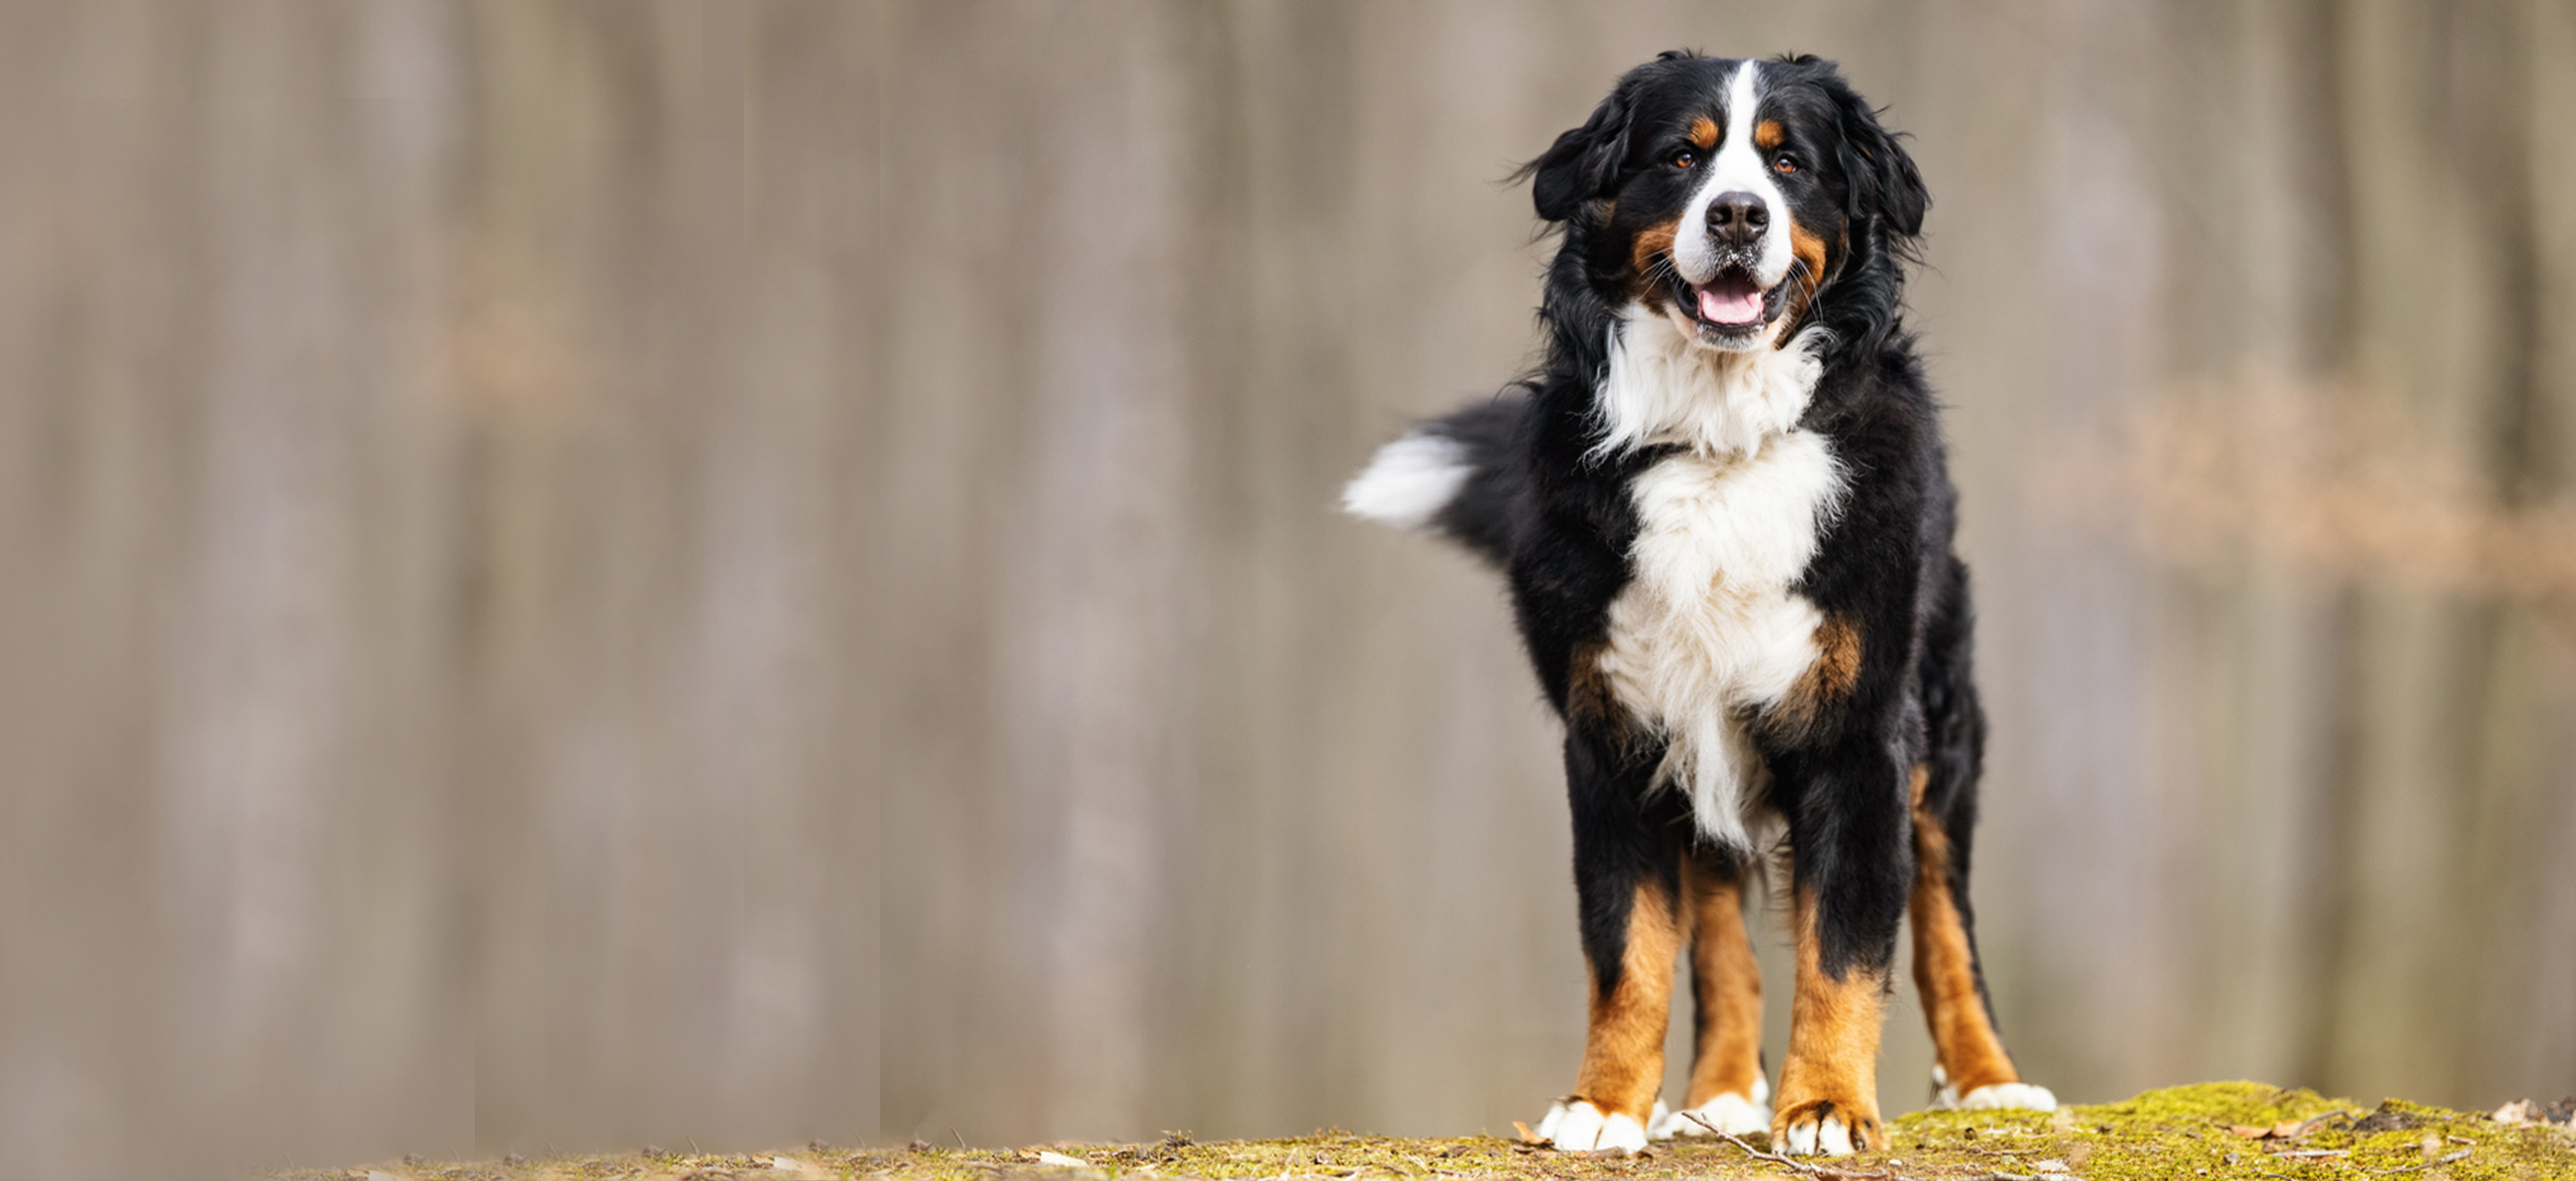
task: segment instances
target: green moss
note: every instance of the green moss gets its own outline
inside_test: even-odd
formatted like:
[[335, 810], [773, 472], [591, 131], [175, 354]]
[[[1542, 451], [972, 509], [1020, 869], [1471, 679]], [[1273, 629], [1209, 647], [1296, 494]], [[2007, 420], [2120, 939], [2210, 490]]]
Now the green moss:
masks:
[[[2346, 1179], [2381, 1174], [2460, 1181], [2576, 1178], [2576, 1139], [2563, 1128], [2497, 1125], [2485, 1116], [2392, 1101], [2373, 1111], [2339, 1100], [2254, 1083], [2230, 1082], [2158, 1090], [2115, 1104], [2066, 1108], [2057, 1113], [1919, 1113], [1896, 1121], [1894, 1156], [1923, 1167], [1980, 1165], [1994, 1171], [2035, 1175], [2042, 1161], [2060, 1162], [2085, 1181], [2180, 1178]], [[2296, 1124], [2294, 1138], [2242, 1136], [2234, 1128], [2270, 1128]]]
[[[1613, 1179], [1872, 1177], [1887, 1181], [1957, 1181], [1994, 1175], [2045, 1177], [2058, 1168], [2083, 1181], [2260, 1178], [2282, 1181], [2357, 1181], [2382, 1176], [2414, 1181], [2557, 1181], [2576, 1178], [2576, 1137], [2563, 1127], [2498, 1125], [2485, 1116], [2391, 1101], [2375, 1109], [2245, 1081], [2154, 1090], [2121, 1103], [2037, 1112], [1921, 1112], [1892, 1121], [1890, 1151], [1818, 1163], [1813, 1174], [1764, 1160], [1723, 1141], [1672, 1142], [1636, 1159], [1592, 1159], [1492, 1138], [1394, 1139], [1328, 1131], [1302, 1138], [1193, 1144], [1180, 1136], [1151, 1144], [1052, 1148], [1085, 1163], [1083, 1170], [1041, 1165], [1034, 1150], [806, 1150], [748, 1156], [678, 1154], [571, 1157], [515, 1163], [376, 1165], [408, 1181], [616, 1181], [684, 1178], [783, 1181], [796, 1176], [914, 1181], [998, 1181], [1003, 1178], [1139, 1181], [1185, 1178], [1463, 1178], [1495, 1181]], [[282, 1174], [278, 1181], [345, 1181], [367, 1175], [362, 1169]], [[2289, 1122], [2295, 1137], [2248, 1138], [2232, 1129], [2272, 1129]]]

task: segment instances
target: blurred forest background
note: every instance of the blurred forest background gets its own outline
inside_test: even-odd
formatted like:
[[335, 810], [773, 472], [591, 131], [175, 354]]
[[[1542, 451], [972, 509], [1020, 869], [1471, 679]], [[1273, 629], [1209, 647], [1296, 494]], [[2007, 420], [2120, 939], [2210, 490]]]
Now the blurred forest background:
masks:
[[[1912, 142], [1936, 200], [1913, 318], [1948, 401], [1994, 730], [1976, 897], [1995, 1003], [2025, 1072], [2075, 1102], [2223, 1075], [2468, 1106], [2576, 1092], [2576, 144], [2576, 4], [2495, 0], [1730, 4], [1473, 0], [226, 0], [39, 0], [0, 7], [0, 1021], [0, 1172], [130, 1176], [186, 1159], [313, 1163], [398, 1154], [871, 1140], [1508, 1129], [1571, 1082], [1583, 1005], [1552, 724], [1520, 660], [1496, 581], [1459, 555], [1336, 516], [1337, 485], [1411, 418], [1496, 389], [1529, 358], [1541, 241], [1506, 171], [1584, 117], [1620, 70], [1667, 47], [1834, 56]], [[1918, 1106], [1930, 1058], [1908, 987], [1890, 1030], [1884, 1101]], [[1785, 1032], [1786, 971], [1771, 948], [1773, 1062]]]

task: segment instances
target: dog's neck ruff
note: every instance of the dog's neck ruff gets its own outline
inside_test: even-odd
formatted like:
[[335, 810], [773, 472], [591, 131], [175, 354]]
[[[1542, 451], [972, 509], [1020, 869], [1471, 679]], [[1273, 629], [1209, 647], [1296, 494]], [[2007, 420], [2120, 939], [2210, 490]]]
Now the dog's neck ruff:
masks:
[[1752, 454], [1766, 441], [1795, 429], [1821, 374], [1826, 338], [1821, 326], [1809, 326], [1781, 348], [1766, 343], [1744, 350], [1718, 349], [1705, 344], [1663, 312], [1632, 302], [1610, 329], [1607, 374], [1596, 395], [1595, 416], [1600, 437], [1590, 452], [1597, 459], [1656, 445], [1674, 444], [1710, 457]]

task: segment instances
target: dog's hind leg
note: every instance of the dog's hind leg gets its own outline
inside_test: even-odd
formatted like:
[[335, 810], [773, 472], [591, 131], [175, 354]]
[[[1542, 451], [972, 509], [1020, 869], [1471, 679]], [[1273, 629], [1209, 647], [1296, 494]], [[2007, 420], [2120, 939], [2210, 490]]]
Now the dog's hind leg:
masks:
[[1953, 843], [1949, 824], [1926, 805], [1928, 768], [1917, 767], [1913, 780], [1916, 876], [1910, 903], [1914, 948], [1914, 976], [1936, 1049], [1935, 1107], [2054, 1109], [2056, 1100], [2047, 1089], [2023, 1083], [1996, 1033], [1973, 938], [1973, 916], [1966, 900], [1966, 862]]
[[1742, 854], [1703, 842], [1695, 842], [1683, 857], [1682, 874], [1693, 978], [1695, 1051], [1685, 1106], [1649, 1130], [1654, 1137], [1763, 1133], [1770, 1128], [1769, 1092], [1760, 1061], [1762, 995], [1760, 975], [1743, 917], [1744, 888], [1749, 869]]
[[1927, 626], [1921, 676], [1929, 760], [1913, 769], [1910, 786], [1916, 872], [1909, 903], [1914, 945], [1914, 975], [1936, 1050], [1933, 1105], [1940, 1107], [2052, 1109], [2056, 1099], [2047, 1089], [2023, 1083], [1997, 1034], [1973, 936], [1974, 917], [1968, 894], [1970, 851], [1975, 822], [1985, 723], [1972, 675], [1968, 576], [1965, 566], [1952, 558], [1940, 606]]

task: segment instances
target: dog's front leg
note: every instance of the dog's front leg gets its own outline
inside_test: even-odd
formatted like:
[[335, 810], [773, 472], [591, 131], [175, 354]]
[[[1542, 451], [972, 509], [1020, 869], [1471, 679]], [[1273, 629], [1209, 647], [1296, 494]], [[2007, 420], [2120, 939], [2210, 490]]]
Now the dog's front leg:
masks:
[[1773, 1144], [1787, 1153], [1835, 1155], [1886, 1148], [1887, 1140], [1876, 1099], [1875, 1071], [1897, 934], [1912, 875], [1905, 773], [1889, 754], [1873, 751], [1800, 761], [1792, 822], [1792, 917], [1796, 962], [1791, 1034], [1773, 1118]]
[[1565, 746], [1581, 933], [1590, 982], [1586, 1047], [1575, 1090], [1557, 1103], [1539, 1129], [1560, 1149], [1578, 1151], [1611, 1148], [1633, 1151], [1645, 1147], [1663, 1074], [1663, 1054], [1680, 932], [1679, 870], [1685, 826], [1674, 816], [1648, 815], [1654, 803], [1671, 804], [1671, 792], [1651, 801], [1645, 789], [1651, 761], [1638, 756], [1617, 739], [1572, 727]]

